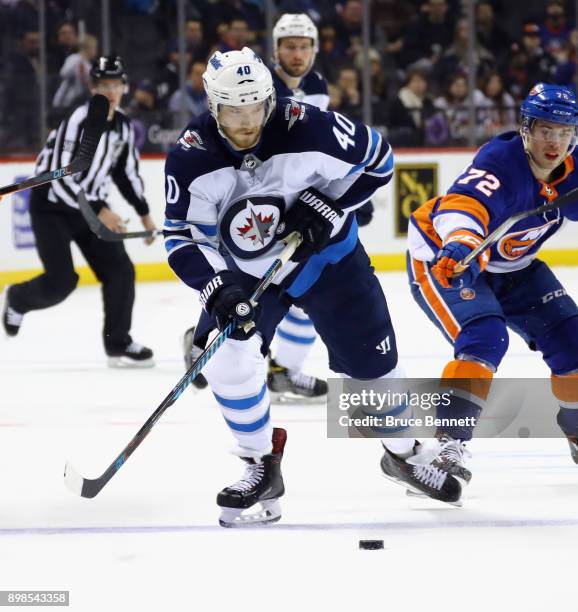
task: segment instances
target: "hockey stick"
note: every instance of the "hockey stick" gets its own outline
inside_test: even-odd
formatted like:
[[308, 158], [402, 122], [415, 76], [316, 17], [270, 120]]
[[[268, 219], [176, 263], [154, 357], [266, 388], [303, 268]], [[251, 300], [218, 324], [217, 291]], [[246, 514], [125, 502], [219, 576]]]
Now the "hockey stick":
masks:
[[121, 241], [128, 238], [144, 238], [156, 236], [162, 234], [162, 230], [146, 230], [131, 232], [116, 232], [108, 228], [98, 217], [88, 202], [82, 189], [78, 194], [77, 199], [79, 208], [89, 227], [94, 234], [100, 239], [104, 241], [111, 242]]
[[85, 121], [83, 133], [78, 152], [70, 164], [64, 167], [47, 171], [37, 176], [0, 188], [0, 196], [15, 193], [29, 188], [33, 188], [52, 181], [87, 170], [92, 162], [102, 134], [105, 128], [109, 109], [109, 102], [104, 95], [95, 94], [90, 101], [87, 115]]
[[[101, 476], [95, 479], [85, 479], [67, 462], [65, 468], [64, 476], [66, 486], [73, 492], [83, 497], [94, 498], [111, 479], [146, 437], [161, 416], [180, 396], [218, 349], [230, 335], [235, 327], [237, 322], [233, 321], [218, 334], [170, 392], [132, 439]], [[294, 232], [286, 239], [287, 245], [267, 271], [251, 296], [251, 303], [256, 304], [263, 293], [271, 283], [277, 273], [287, 262], [301, 242], [301, 236]]]
[[578, 198], [578, 187], [551, 201], [536, 208], [516, 214], [506, 220], [485, 238], [484, 240], [456, 265], [454, 275], [456, 277], [463, 273], [469, 267], [470, 263], [489, 247], [495, 243], [514, 225], [519, 221], [531, 216], [540, 214], [555, 210], [569, 203], [575, 202]]

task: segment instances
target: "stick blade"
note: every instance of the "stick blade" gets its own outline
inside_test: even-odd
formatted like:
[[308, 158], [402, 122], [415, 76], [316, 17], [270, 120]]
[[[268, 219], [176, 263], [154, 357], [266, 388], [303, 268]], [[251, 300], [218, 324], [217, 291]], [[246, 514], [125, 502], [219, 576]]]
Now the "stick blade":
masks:
[[73, 467], [69, 462], [66, 462], [64, 473], [64, 478], [65, 484], [69, 490], [79, 496], [82, 496], [82, 491], [83, 487], [84, 479]]

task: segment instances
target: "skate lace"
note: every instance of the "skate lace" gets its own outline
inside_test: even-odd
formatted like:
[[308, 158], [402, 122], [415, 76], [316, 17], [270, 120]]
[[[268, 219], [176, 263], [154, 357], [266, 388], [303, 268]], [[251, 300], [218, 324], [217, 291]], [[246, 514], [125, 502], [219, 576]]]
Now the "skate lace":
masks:
[[22, 322], [24, 315], [20, 314], [11, 308], [9, 306], [6, 310], [6, 320], [8, 324], [15, 326], [20, 326]]
[[463, 467], [466, 458], [471, 458], [471, 454], [460, 440], [446, 439], [442, 439], [441, 444], [440, 456], [443, 461], [447, 461], [451, 463], [456, 463]]
[[447, 474], [440, 469], [430, 465], [416, 465], [413, 469], [415, 478], [422, 482], [425, 485], [440, 490], [445, 481]]
[[230, 489], [242, 492], [248, 491], [257, 485], [258, 485], [262, 478], [264, 473], [264, 463], [253, 463], [247, 465], [243, 478], [229, 487]]
[[291, 380], [295, 386], [307, 389], [314, 389], [316, 378], [298, 371], [290, 371], [289, 376]]

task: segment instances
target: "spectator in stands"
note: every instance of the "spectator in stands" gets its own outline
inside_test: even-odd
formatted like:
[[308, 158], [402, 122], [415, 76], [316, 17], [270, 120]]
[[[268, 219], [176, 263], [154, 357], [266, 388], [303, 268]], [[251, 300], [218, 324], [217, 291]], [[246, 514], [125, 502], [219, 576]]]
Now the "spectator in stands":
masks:
[[[433, 80], [441, 84], [444, 82], [448, 74], [453, 74], [457, 72], [467, 72], [469, 68], [468, 51], [470, 32], [469, 24], [467, 20], [462, 18], [457, 21], [455, 29], [455, 36], [452, 44], [443, 54], [435, 66], [432, 73]], [[478, 44], [474, 52], [474, 64], [476, 67], [476, 75], [479, 79], [485, 72], [496, 69], [494, 56], [486, 49]]]
[[[156, 95], [158, 107], [166, 108], [171, 96], [179, 88], [179, 66], [180, 54], [178, 48], [178, 42], [175, 41], [170, 45], [168, 62], [165, 65], [155, 79], [157, 91]], [[188, 67], [192, 60], [191, 52], [185, 51], [184, 61]]]
[[209, 48], [204, 39], [204, 32], [202, 22], [200, 19], [187, 19], [185, 26], [185, 42], [187, 51], [191, 53], [193, 60], [205, 61], [208, 58]]
[[240, 50], [246, 46], [254, 47], [255, 38], [254, 33], [250, 31], [247, 21], [243, 18], [234, 18], [223, 27], [219, 27], [221, 43], [217, 49], [223, 53], [234, 50]]
[[320, 72], [325, 76], [330, 83], [334, 83], [337, 79], [339, 67], [344, 63], [337, 48], [336, 40], [337, 40], [335, 29], [331, 23], [326, 23], [319, 26], [319, 51], [317, 55], [316, 62]]
[[421, 59], [421, 65], [434, 65], [442, 54], [452, 43], [454, 37], [455, 21], [454, 16], [449, 12], [446, 0], [427, 0], [421, 13], [414, 22], [409, 25], [406, 33], [400, 58], [403, 67], [408, 66]]
[[79, 44], [78, 32], [75, 24], [70, 22], [64, 22], [57, 29], [55, 44], [49, 49], [48, 58], [48, 72], [53, 74], [59, 71], [62, 67], [66, 59], [71, 55], [78, 52]]
[[236, 19], [242, 19], [247, 23], [249, 31], [255, 35], [256, 39], [260, 39], [265, 28], [264, 13], [256, 3], [250, 0], [219, 0], [211, 6], [208, 20], [209, 26], [208, 30], [213, 37], [217, 31], [217, 26], [222, 23], [230, 23]]
[[[374, 125], [385, 126], [387, 122], [387, 105], [388, 97], [392, 83], [392, 79], [386, 79], [381, 56], [375, 49], [369, 47], [368, 56], [370, 69], [371, 89], [371, 97], [372, 117]], [[358, 75], [361, 75], [365, 59], [363, 52], [359, 52], [355, 59], [354, 65], [357, 71]]]
[[360, 49], [362, 37], [362, 4], [361, 0], [346, 0], [341, 11], [336, 18], [334, 22], [334, 27], [336, 34], [337, 49], [342, 58], [346, 58], [353, 59]]
[[517, 129], [517, 111], [514, 99], [505, 89], [501, 75], [497, 72], [489, 72], [482, 80], [481, 88], [474, 91], [474, 102], [476, 109], [476, 124], [481, 127], [482, 138], [488, 139], [504, 131]]
[[578, 30], [573, 30], [570, 35], [570, 40], [561, 44], [560, 48], [556, 51], [555, 56], [556, 64], [554, 80], [556, 84], [564, 85], [576, 91], [575, 75], [576, 73], [576, 47], [578, 35]]
[[166, 112], [157, 108], [156, 99], [156, 87], [152, 80], [144, 79], [138, 83], [133, 93], [133, 97], [125, 110], [126, 114], [131, 118], [135, 136], [135, 145], [139, 151], [150, 153], [159, 153], [166, 150], [166, 145], [158, 137], [159, 132], [167, 133], [171, 123], [170, 119]]
[[68, 56], [63, 65], [60, 71], [61, 82], [55, 94], [53, 101], [53, 107], [64, 109], [79, 105], [87, 99], [90, 95], [90, 71], [93, 60], [96, 58], [98, 50], [98, 42], [96, 38], [90, 34], [86, 34], [83, 41], [80, 45], [80, 49], [78, 53], [74, 53]]
[[329, 110], [334, 111], [341, 111], [341, 107], [343, 99], [343, 95], [341, 90], [338, 86], [328, 82], [328, 91], [330, 100], [329, 103]]
[[438, 109], [444, 112], [448, 125], [450, 139], [452, 145], [463, 145], [467, 144], [467, 140], [469, 123], [469, 114], [467, 106], [468, 88], [467, 78], [465, 74], [458, 72], [449, 78], [444, 89], [443, 95], [434, 100], [434, 106]]
[[182, 120], [182, 114], [184, 110], [186, 117], [185, 124], [196, 118], [208, 109], [208, 103], [206, 93], [203, 84], [202, 76], [205, 71], [207, 66], [205, 62], [196, 61], [191, 64], [189, 71], [189, 79], [185, 87], [184, 97], [180, 89], [175, 91], [171, 97], [169, 104], [169, 110], [173, 115], [173, 125], [176, 127], [184, 127]]
[[506, 73], [508, 78], [509, 88], [517, 101], [524, 99], [535, 82], [552, 82], [555, 76], [556, 62], [554, 58], [541, 47], [540, 29], [537, 24], [529, 22], [524, 25], [522, 31], [522, 40], [513, 47]]
[[388, 140], [392, 146], [420, 146], [426, 143], [426, 122], [436, 114], [436, 109], [427, 94], [428, 88], [428, 80], [427, 73], [419, 68], [411, 68], [407, 74], [405, 85], [400, 89], [397, 96], [389, 106], [389, 125]]
[[357, 121], [361, 121], [362, 115], [362, 111], [359, 76], [356, 70], [351, 65], [340, 69], [338, 74], [338, 78], [336, 84], [340, 90], [341, 98], [340, 112]]
[[38, 32], [25, 32], [18, 43], [18, 49], [9, 56], [7, 63], [6, 80], [10, 85], [6, 88], [3, 118], [7, 127], [5, 147], [17, 149], [34, 149], [38, 147], [39, 141], [39, 123], [40, 109], [38, 104], [39, 94], [38, 74], [39, 70], [39, 52], [40, 36]]
[[476, 5], [475, 14], [475, 19], [477, 39], [480, 46], [488, 50], [495, 57], [498, 66], [503, 67], [506, 63], [512, 42], [511, 38], [504, 28], [497, 23], [495, 18], [494, 7], [490, 0], [482, 0]]
[[545, 19], [540, 28], [541, 43], [544, 50], [552, 55], [554, 55], [564, 42], [569, 42], [570, 34], [572, 29], [567, 23], [567, 19], [565, 13], [565, 6], [563, 0], [549, 0], [546, 2], [545, 15]]

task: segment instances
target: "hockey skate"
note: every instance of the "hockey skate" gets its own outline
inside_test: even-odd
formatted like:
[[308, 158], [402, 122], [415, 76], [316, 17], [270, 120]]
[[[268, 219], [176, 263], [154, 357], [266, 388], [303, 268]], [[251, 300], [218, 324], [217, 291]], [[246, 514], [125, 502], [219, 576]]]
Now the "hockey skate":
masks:
[[570, 448], [571, 456], [574, 462], [574, 463], [578, 464], [578, 437], [572, 436], [567, 436], [568, 443]]
[[[194, 344], [194, 338], [196, 327], [196, 325], [186, 330], [183, 339], [183, 344], [185, 368], [188, 371], [201, 354], [202, 354], [203, 350]], [[192, 385], [198, 389], [203, 389], [207, 387], [208, 383], [205, 377], [200, 373], [191, 381]]]
[[17, 335], [20, 329], [24, 316], [10, 307], [9, 298], [9, 292], [10, 286], [6, 286], [2, 296], [2, 306], [1, 310], [2, 314], [2, 322], [3, 328], [7, 336], [13, 337]]
[[457, 478], [452, 475], [434, 458], [428, 462], [428, 458], [420, 457], [424, 447], [416, 441], [413, 452], [413, 456], [403, 459], [394, 454], [384, 446], [384, 454], [380, 463], [383, 476], [403, 486], [413, 494], [427, 497], [457, 506], [462, 506], [460, 499], [463, 488]]
[[[284, 485], [281, 470], [281, 462], [287, 435], [285, 429], [275, 428], [272, 433], [273, 449], [271, 454], [263, 456], [259, 462], [251, 458], [241, 457], [246, 463], [245, 474], [241, 480], [234, 484], [223, 489], [217, 496], [217, 504], [221, 507], [222, 512], [218, 523], [223, 527], [244, 527], [275, 522], [281, 518], [281, 508], [278, 500], [284, 493]], [[256, 504], [260, 504], [261, 509], [253, 513], [243, 514], [243, 511], [251, 508]]]
[[471, 458], [471, 454], [467, 449], [463, 441], [455, 439], [444, 433], [439, 437], [440, 451], [436, 462], [446, 471], [457, 479], [463, 487], [467, 486], [471, 480], [473, 474], [464, 464], [466, 458]]
[[290, 370], [281, 366], [272, 358], [270, 358], [267, 379], [267, 385], [270, 393], [271, 401], [275, 403], [322, 403], [326, 401], [327, 395], [327, 381], [310, 376], [298, 371]]
[[153, 354], [152, 350], [135, 342], [132, 342], [121, 351], [107, 352], [108, 358], [108, 366], [112, 368], [148, 368], [154, 366]]

